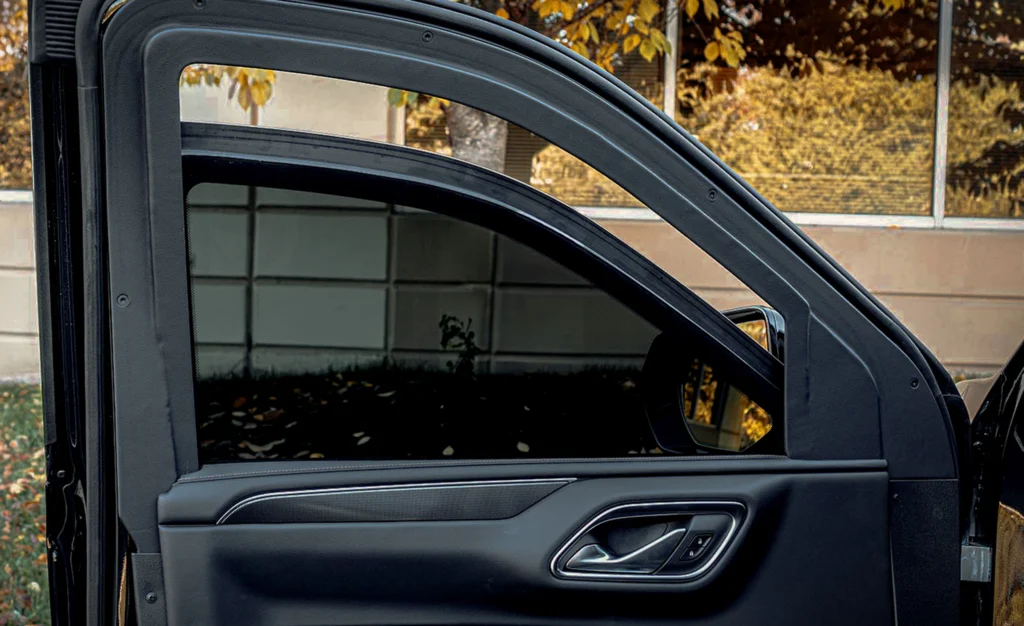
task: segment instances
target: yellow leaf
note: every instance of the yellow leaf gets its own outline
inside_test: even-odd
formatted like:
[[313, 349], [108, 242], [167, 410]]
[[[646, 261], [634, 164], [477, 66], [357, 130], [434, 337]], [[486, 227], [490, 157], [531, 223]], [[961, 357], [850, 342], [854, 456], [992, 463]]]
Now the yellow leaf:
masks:
[[576, 8], [574, 4], [563, 0], [560, 4], [560, 10], [565, 20], [570, 20], [573, 18]]
[[666, 38], [660, 30], [652, 28], [650, 32], [650, 38], [658, 50], [662, 52], [668, 52], [669, 44]]
[[544, 18], [549, 16], [559, 10], [561, 4], [561, 0], [542, 0], [534, 6], [538, 13], [539, 17]]
[[704, 8], [705, 14], [708, 20], [719, 17], [719, 11], [716, 0], [704, 0]]
[[649, 34], [649, 26], [647, 23], [640, 20], [635, 20], [633, 23], [634, 28], [639, 32], [645, 35]]
[[687, 0], [685, 8], [685, 11], [690, 18], [694, 17], [700, 5], [700, 0]]
[[713, 62], [719, 57], [720, 51], [720, 47], [718, 42], [710, 42], [705, 48], [704, 53], [706, 58], [709, 62]]
[[739, 55], [736, 47], [727, 43], [723, 43], [721, 47], [722, 49], [722, 55], [726, 62], [731, 67], [738, 67], [739, 63]]
[[503, 19], [509, 19], [510, 15], [506, 9], [502, 7], [498, 9], [495, 13], [497, 16]]
[[253, 101], [252, 94], [250, 87], [247, 83], [241, 83], [237, 93], [237, 101], [243, 110], [248, 111]]
[[650, 39], [645, 39], [641, 44], [639, 48], [640, 53], [643, 58], [648, 62], [652, 60], [657, 51], [656, 47], [653, 44]]
[[254, 83], [251, 88], [253, 100], [256, 106], [261, 107], [265, 106], [271, 97], [272, 91], [272, 87], [270, 83], [265, 81]]
[[596, 26], [592, 21], [588, 21], [587, 24], [591, 40], [595, 43], [600, 43], [600, 35], [598, 30]]
[[658, 4], [655, 0], [642, 0], [637, 11], [637, 15], [645, 22], [649, 22], [660, 12], [660, 8]]
[[572, 43], [571, 49], [582, 56], [589, 58], [589, 52], [587, 48], [583, 43], [579, 42]]
[[640, 45], [641, 39], [641, 35], [634, 33], [626, 37], [623, 43], [623, 52], [626, 54], [630, 53], [633, 50]]

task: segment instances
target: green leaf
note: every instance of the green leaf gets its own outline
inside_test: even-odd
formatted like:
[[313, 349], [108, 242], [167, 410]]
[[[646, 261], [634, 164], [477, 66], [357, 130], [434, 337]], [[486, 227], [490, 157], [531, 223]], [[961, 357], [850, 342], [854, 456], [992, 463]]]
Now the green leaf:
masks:
[[403, 90], [391, 88], [388, 92], [387, 96], [389, 104], [393, 107], [398, 107], [402, 105], [405, 99], [405, 94]]

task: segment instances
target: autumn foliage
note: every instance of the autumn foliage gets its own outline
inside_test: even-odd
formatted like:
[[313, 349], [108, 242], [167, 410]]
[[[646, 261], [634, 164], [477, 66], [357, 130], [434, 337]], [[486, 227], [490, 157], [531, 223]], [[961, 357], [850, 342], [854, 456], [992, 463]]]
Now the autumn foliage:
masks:
[[0, 5], [0, 188], [31, 188], [31, 150], [29, 106], [27, 72], [27, 0], [4, 0]]

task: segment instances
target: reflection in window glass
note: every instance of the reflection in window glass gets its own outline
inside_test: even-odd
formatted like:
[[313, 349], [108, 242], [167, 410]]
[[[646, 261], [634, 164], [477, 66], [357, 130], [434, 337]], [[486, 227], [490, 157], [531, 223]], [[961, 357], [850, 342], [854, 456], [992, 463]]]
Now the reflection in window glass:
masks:
[[772, 416], [738, 389], [716, 378], [712, 367], [697, 359], [693, 362], [682, 390], [684, 415], [689, 433], [697, 443], [711, 448], [736, 452], [745, 450], [768, 434], [772, 427]]
[[[698, 358], [692, 362], [682, 389], [682, 399], [683, 411], [689, 433], [697, 443], [712, 448], [731, 451], [743, 451], [767, 435], [772, 427], [772, 416], [741, 391], [716, 377], [713, 368]], [[763, 320], [752, 320], [738, 323], [738, 327], [765, 349], [769, 349], [768, 324]]]
[[946, 214], [952, 216], [1014, 218], [1024, 218], [1024, 102], [1021, 91], [1024, 80], [1024, 2], [955, 2], [954, 6], [947, 162]]
[[[726, 33], [742, 40], [745, 56], [723, 60], [718, 44], [699, 45], [699, 34], [684, 30], [678, 85], [677, 121], [783, 211], [882, 214], [928, 214], [931, 200], [937, 21], [936, 1], [900, 3], [822, 2], [795, 6], [786, 2], [739, 4]], [[899, 4], [898, 8], [883, 11], [884, 4]]]
[[642, 404], [642, 363], [657, 329], [610, 296], [542, 254], [484, 228], [438, 214], [354, 198], [273, 189], [203, 184], [190, 191], [187, 211], [200, 460], [205, 463], [260, 459], [359, 458], [532, 458], [620, 456], [659, 453]]

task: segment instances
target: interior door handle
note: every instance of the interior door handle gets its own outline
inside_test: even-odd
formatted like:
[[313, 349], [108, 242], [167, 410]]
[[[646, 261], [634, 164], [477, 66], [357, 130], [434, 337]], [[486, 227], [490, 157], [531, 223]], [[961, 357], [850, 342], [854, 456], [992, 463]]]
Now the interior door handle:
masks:
[[625, 580], [652, 583], [689, 581], [713, 572], [728, 555], [739, 530], [746, 520], [746, 507], [740, 501], [724, 500], [689, 500], [624, 503], [607, 508], [592, 518], [566, 540], [550, 559], [550, 571], [556, 578], [601, 581], [616, 581]]
[[584, 545], [566, 562], [565, 569], [583, 572], [612, 573], [651, 574], [661, 568], [672, 555], [681, 539], [687, 532], [687, 528], [678, 528], [631, 552], [615, 557], [607, 550], [596, 543]]

